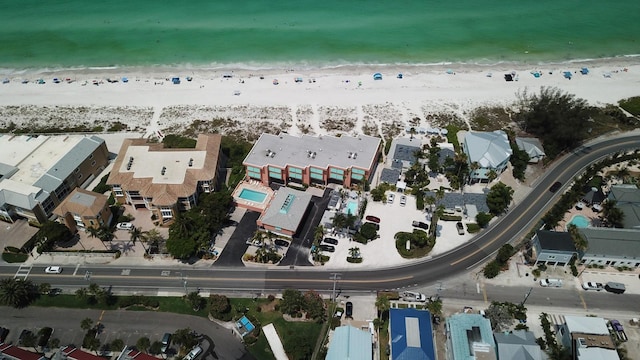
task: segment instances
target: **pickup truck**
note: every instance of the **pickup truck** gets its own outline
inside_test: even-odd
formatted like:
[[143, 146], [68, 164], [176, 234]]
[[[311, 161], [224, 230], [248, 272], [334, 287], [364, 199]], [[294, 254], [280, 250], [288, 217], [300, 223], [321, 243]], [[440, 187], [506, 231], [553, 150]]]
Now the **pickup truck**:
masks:
[[426, 302], [428, 297], [424, 294], [416, 292], [406, 291], [402, 293], [402, 300], [406, 301], [419, 302]]
[[464, 227], [462, 223], [463, 222], [457, 222], [456, 225], [457, 230], [459, 235], [463, 235], [465, 234]]
[[629, 339], [628, 338], [621, 323], [617, 320], [610, 320], [610, 324], [617, 337], [620, 341], [625, 342]]

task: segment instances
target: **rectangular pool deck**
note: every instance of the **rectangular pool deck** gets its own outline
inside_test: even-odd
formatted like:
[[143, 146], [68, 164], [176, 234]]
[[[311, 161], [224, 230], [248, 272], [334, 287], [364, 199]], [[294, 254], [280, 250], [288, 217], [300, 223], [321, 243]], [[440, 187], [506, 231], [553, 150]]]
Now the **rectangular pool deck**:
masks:
[[[254, 180], [244, 180], [237, 185], [232, 195], [234, 201], [238, 207], [247, 209], [252, 211], [263, 212], [266, 208], [273, 197], [274, 191], [270, 188], [263, 185], [259, 182]], [[263, 193], [265, 197], [261, 197]]]

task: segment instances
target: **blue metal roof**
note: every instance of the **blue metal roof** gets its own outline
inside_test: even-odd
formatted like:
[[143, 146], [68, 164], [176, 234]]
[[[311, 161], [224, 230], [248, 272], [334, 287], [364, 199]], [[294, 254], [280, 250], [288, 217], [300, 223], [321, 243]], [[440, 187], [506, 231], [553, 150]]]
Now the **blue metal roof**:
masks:
[[391, 360], [430, 360], [435, 359], [435, 353], [433, 339], [433, 332], [430, 312], [426, 310], [410, 309], [390, 309], [390, 327], [391, 355]]
[[342, 326], [336, 328], [331, 340], [327, 354], [326, 360], [372, 360], [372, 337], [370, 332], [360, 330], [352, 326]]
[[475, 345], [485, 345], [487, 350], [495, 354], [495, 343], [491, 326], [490, 321], [479, 314], [470, 314], [462, 313], [449, 316], [446, 321], [454, 359], [459, 360], [472, 360], [476, 358], [473, 353]]

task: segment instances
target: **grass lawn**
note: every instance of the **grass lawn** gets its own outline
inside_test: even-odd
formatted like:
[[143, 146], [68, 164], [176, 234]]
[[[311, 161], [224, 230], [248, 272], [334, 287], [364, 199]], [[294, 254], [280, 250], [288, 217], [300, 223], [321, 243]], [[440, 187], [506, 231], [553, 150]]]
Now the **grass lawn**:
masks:
[[389, 328], [389, 312], [382, 315], [382, 322], [381, 326], [378, 331], [379, 337], [380, 360], [387, 360], [390, 358], [387, 354], [387, 349], [390, 343], [388, 330]]

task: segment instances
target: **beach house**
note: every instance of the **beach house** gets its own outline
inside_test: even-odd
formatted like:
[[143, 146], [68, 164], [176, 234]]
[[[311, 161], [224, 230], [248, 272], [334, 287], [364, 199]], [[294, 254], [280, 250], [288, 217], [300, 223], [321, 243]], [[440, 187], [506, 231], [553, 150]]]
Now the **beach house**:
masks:
[[[640, 190], [636, 185], [627, 184], [623, 185], [612, 185], [607, 200], [610, 201], [615, 201], [615, 207], [619, 208], [623, 213], [624, 215], [622, 222], [623, 227], [627, 229], [633, 229], [640, 230]], [[640, 232], [638, 234], [640, 238]]]
[[485, 182], [489, 180], [489, 172], [493, 170], [498, 175], [505, 170], [512, 154], [512, 150], [507, 135], [504, 131], [499, 130], [492, 132], [469, 132], [465, 135], [463, 145], [463, 150], [467, 156], [467, 159], [470, 166], [470, 178], [471, 182]]
[[580, 228], [579, 231], [587, 242], [587, 247], [582, 253], [580, 258], [583, 264], [588, 265], [617, 266], [624, 266], [634, 268], [640, 267], [640, 231], [631, 229], [597, 228], [589, 228]]
[[532, 239], [532, 257], [536, 263], [548, 265], [561, 266], [567, 266], [573, 257], [578, 255], [573, 240], [568, 232], [559, 232], [544, 230], [537, 230]]
[[56, 136], [34, 135], [15, 135], [5, 134], [0, 136], [0, 219], [9, 222], [22, 218], [37, 223], [42, 223], [53, 216], [53, 210], [77, 187], [85, 188], [104, 170], [108, 163], [109, 154], [104, 140], [96, 136], [80, 136], [72, 135]]
[[216, 190], [221, 160], [220, 145], [222, 136], [218, 134], [202, 134], [198, 136], [195, 148], [166, 148], [160, 143], [151, 143], [144, 139], [125, 139], [106, 184], [112, 187], [114, 196], [119, 203], [132, 205], [137, 208], [145, 208], [151, 210], [154, 217], [164, 223], [171, 221], [175, 215], [176, 211], [188, 210], [197, 205], [198, 197], [201, 193], [207, 193]]
[[459, 313], [448, 317], [446, 321], [446, 336], [447, 360], [470, 359], [474, 359], [497, 360], [496, 347], [493, 335], [490, 321], [484, 317], [478, 314]]
[[265, 209], [261, 214], [257, 221], [257, 225], [268, 231], [285, 236], [290, 237], [295, 235], [300, 227], [310, 208], [312, 194], [286, 187], [282, 187], [276, 191]]
[[99, 228], [110, 224], [112, 217], [112, 213], [108, 204], [108, 196], [79, 188], [77, 188], [54, 210], [54, 214], [58, 215], [73, 234], [79, 230], [86, 230], [90, 228]]
[[303, 135], [299, 137], [283, 133], [278, 135], [262, 134], [256, 142], [243, 162], [246, 170], [246, 178], [257, 181], [267, 186], [273, 183], [283, 185], [291, 183], [303, 185], [313, 184], [323, 186], [333, 183], [349, 187], [355, 184], [369, 181], [376, 167], [381, 146], [381, 138], [364, 135], [359, 135], [355, 137], [344, 135], [338, 137], [325, 135], [319, 136]]
[[416, 360], [432, 360], [436, 359], [431, 314], [429, 311], [409, 308], [403, 309], [392, 308], [389, 311], [390, 322], [389, 329], [390, 346], [391, 350], [390, 359], [395, 360], [411, 359]]
[[566, 348], [571, 350], [572, 359], [581, 360], [601, 359], [614, 360], [619, 359], [615, 344], [607, 327], [606, 320], [598, 317], [589, 317], [565, 315], [564, 322], [559, 328], [557, 332], [561, 340], [561, 344]]

